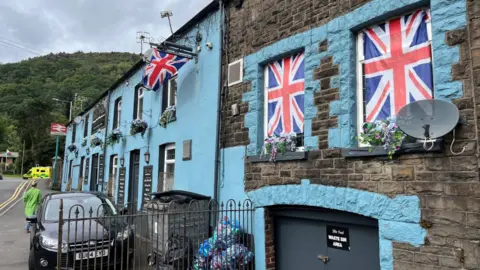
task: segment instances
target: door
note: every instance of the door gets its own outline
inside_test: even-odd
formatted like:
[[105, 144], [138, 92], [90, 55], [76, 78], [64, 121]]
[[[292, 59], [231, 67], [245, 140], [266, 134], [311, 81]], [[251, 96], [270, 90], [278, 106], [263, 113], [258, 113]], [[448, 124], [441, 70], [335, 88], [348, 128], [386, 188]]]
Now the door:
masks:
[[129, 204], [129, 212], [132, 213], [136, 213], [138, 205], [139, 197], [138, 193], [139, 189], [139, 177], [140, 169], [139, 171], [140, 159], [140, 150], [136, 150], [131, 152], [130, 161], [130, 171], [129, 184], [128, 188], [129, 192], [128, 200]]
[[90, 178], [90, 191], [97, 191], [98, 173], [98, 154], [94, 154], [93, 156], [92, 154], [92, 168]]
[[296, 270], [302, 261], [302, 269], [309, 270], [323, 269], [328, 270], [380, 270], [379, 253], [378, 224], [377, 220], [350, 213], [318, 208], [301, 208], [284, 207], [273, 209], [274, 219], [274, 231], [276, 270]]

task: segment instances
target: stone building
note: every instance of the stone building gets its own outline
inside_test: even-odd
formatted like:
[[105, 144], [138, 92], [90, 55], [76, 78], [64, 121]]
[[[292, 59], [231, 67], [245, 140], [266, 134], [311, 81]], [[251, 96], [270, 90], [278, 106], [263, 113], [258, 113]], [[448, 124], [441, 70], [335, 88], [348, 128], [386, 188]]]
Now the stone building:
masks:
[[[221, 172], [220, 197], [249, 198], [256, 204], [255, 223], [256, 269], [307, 269], [350, 269], [480, 269], [480, 188], [478, 162], [478, 127], [477, 98], [480, 92], [480, 0], [407, 0], [397, 1], [375, 0], [246, 0], [242, 1], [227, 1], [225, 15], [225, 48], [223, 62], [225, 72], [237, 63], [241, 72], [238, 80], [225, 79], [223, 94], [223, 117], [221, 125]], [[384, 24], [395, 20], [407, 28], [416, 15], [423, 14], [431, 57], [433, 63], [425, 66], [433, 75], [433, 81], [423, 81], [423, 88], [431, 91], [432, 98], [450, 101], [458, 107], [463, 123], [455, 128], [455, 142], [452, 147], [453, 131], [439, 139], [430, 151], [425, 151], [421, 143], [412, 142], [401, 150], [390, 160], [381, 148], [370, 152], [359, 144], [357, 138], [360, 125], [366, 121], [362, 71], [366, 54], [360, 46], [366, 42], [362, 33], [376, 25], [378, 31], [395, 31]], [[304, 78], [302, 147], [295, 152], [284, 154], [272, 162], [260, 155], [269, 126], [265, 124], [267, 80], [272, 80], [265, 69], [275, 61], [289, 58], [292, 62], [301, 54], [304, 60], [303, 66]], [[389, 51], [390, 41], [371, 36], [369, 42], [376, 43], [377, 49]], [[413, 72], [407, 70], [409, 81], [414, 84]], [[346, 241], [335, 241], [337, 236]]]

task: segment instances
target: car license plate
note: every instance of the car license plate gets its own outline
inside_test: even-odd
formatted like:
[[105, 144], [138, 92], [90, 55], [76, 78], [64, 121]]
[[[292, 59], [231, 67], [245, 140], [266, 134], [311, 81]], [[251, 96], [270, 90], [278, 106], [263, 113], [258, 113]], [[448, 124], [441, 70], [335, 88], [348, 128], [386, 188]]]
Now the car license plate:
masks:
[[88, 259], [100, 257], [108, 256], [108, 249], [103, 249], [105, 250], [90, 251], [86, 252], [76, 253], [75, 256], [76, 260]]

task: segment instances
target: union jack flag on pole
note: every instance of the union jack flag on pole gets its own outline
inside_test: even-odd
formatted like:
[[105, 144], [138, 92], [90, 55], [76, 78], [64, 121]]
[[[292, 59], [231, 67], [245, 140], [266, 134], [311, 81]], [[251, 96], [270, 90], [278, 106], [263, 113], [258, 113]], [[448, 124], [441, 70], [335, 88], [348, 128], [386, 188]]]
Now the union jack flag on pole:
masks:
[[400, 109], [409, 103], [419, 100], [432, 99], [433, 95], [432, 68], [432, 61], [431, 46], [429, 41], [428, 24], [430, 17], [429, 10], [418, 10], [411, 14], [400, 17], [364, 30], [363, 35], [364, 54], [365, 96], [366, 105], [365, 106], [366, 122], [370, 122], [396, 116]]
[[267, 132], [268, 136], [276, 135], [278, 136], [293, 133], [303, 133], [304, 123], [304, 54], [300, 53], [293, 56], [285, 58], [279, 61], [276, 61], [267, 65], [267, 82], [268, 118]]
[[152, 54], [148, 64], [145, 69], [143, 76], [143, 85], [148, 88], [154, 91], [158, 90], [160, 86], [167, 80], [171, 78], [176, 75], [178, 71], [189, 59], [184, 57], [179, 56], [162, 52], [160, 52], [154, 47]]

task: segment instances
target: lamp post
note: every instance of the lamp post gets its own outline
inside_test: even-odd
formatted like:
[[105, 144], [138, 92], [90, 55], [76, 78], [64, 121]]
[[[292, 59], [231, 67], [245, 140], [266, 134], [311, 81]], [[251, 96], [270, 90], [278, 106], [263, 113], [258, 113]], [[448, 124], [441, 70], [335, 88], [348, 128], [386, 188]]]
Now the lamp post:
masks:
[[57, 98], [53, 98], [51, 99], [58, 102], [69, 103], [69, 121], [73, 120], [72, 119], [72, 115], [73, 101], [62, 100]]

